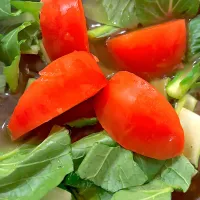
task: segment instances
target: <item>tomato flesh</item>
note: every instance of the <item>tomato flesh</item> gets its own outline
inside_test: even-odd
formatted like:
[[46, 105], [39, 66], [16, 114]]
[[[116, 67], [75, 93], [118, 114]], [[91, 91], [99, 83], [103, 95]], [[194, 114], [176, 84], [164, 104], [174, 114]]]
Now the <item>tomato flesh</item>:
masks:
[[11, 118], [8, 126], [12, 134], [13, 139], [16, 139], [44, 123], [61, 114], [89, 98], [93, 96], [108, 83], [96, 62], [93, 56], [86, 52], [74, 52], [60, 58], [53, 62], [40, 72], [41, 77], [34, 82], [24, 93], [20, 99], [17, 105]]
[[171, 158], [179, 155], [183, 152], [184, 144], [184, 134], [178, 117], [175, 111], [165, 98], [146, 81], [131, 73], [122, 71], [117, 73], [109, 82], [109, 84], [98, 94], [94, 97], [94, 108], [98, 119], [103, 128], [107, 131], [110, 136], [122, 146], [127, 149], [152, 158], [163, 160]]
[[54, 60], [58, 58], [74, 51], [74, 50], [81, 51], [89, 51], [86, 23], [84, 12], [81, 0], [43, 0], [44, 4], [41, 11], [40, 22], [42, 33], [44, 46], [51, 60]]
[[181, 62], [186, 50], [186, 27], [185, 20], [182, 19], [146, 28], [128, 33], [121, 36], [116, 37], [107, 41], [108, 48], [114, 57], [118, 62], [121, 70], [126, 70], [134, 73], [146, 79], [151, 79], [157, 77], [161, 77], [167, 74], [171, 74], [178, 67]]

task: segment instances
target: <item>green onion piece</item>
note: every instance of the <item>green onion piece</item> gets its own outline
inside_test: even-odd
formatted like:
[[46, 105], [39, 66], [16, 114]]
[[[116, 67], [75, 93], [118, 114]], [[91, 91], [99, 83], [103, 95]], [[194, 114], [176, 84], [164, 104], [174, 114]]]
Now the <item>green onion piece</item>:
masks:
[[98, 27], [88, 31], [88, 35], [89, 39], [94, 40], [94, 39], [98, 39], [102, 38], [107, 37], [120, 30], [121, 29], [116, 27], [105, 25]]
[[6, 79], [5, 75], [1, 74], [0, 75], [0, 94], [4, 94], [5, 92], [6, 83]]
[[29, 78], [26, 86], [25, 90], [37, 79], [34, 78]]
[[185, 108], [191, 111], [195, 111], [194, 110], [198, 102], [198, 100], [192, 96], [188, 94], [185, 95], [185, 96], [178, 101], [175, 105], [175, 109], [178, 114], [181, 112], [182, 108]]
[[192, 68], [190, 65], [186, 66], [183, 70], [179, 71], [175, 76], [173, 80], [171, 80], [167, 86], [166, 91], [167, 89], [167, 94], [171, 97], [175, 99], [181, 99], [193, 86], [195, 82], [199, 79], [200, 75], [200, 63], [196, 63]]
[[97, 124], [98, 121], [97, 118], [83, 118], [76, 120], [68, 123], [66, 124], [73, 128], [81, 128], [87, 126], [91, 126]]
[[154, 86], [162, 95], [166, 97], [166, 100], [168, 96], [166, 91], [166, 87], [170, 80], [170, 78], [164, 78], [162, 79], [157, 79], [150, 82], [150, 84]]
[[42, 40], [39, 41], [40, 51], [40, 55], [42, 60], [47, 64], [51, 63], [51, 61], [49, 57], [43, 44]]

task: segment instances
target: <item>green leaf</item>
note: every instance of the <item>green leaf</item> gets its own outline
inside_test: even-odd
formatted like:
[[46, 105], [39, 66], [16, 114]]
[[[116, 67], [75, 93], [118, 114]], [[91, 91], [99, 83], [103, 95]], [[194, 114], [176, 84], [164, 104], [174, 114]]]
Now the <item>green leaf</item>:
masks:
[[60, 128], [61, 129], [50, 136], [43, 142], [39, 145], [32, 144], [26, 144], [19, 148], [15, 150], [4, 155], [0, 156], [0, 198], [2, 199], [17, 200], [15, 199], [26, 200], [38, 200], [40, 199], [59, 184], [67, 174], [73, 171], [73, 164], [71, 155], [71, 151], [70, 138], [67, 130]]
[[135, 4], [133, 0], [125, 0], [127, 1], [121, 0], [85, 0], [83, 3], [84, 8], [86, 17], [97, 22], [108, 25], [124, 28], [133, 28], [137, 26], [138, 22], [137, 18], [135, 14]]
[[148, 181], [150, 181], [155, 178], [155, 177], [161, 170], [165, 162], [166, 161], [160, 160], [158, 160], [146, 157], [138, 154], [134, 154], [134, 159], [135, 161], [147, 176], [148, 177]]
[[81, 188], [85, 189], [89, 188], [93, 186], [93, 183], [89, 181], [81, 179], [77, 174], [78, 173], [72, 172], [74, 173], [71, 173], [65, 177], [64, 184], [68, 186], [70, 186], [76, 188]]
[[135, 0], [136, 14], [141, 24], [146, 25], [154, 24], [171, 19], [185, 17], [191, 18], [195, 16], [197, 14], [200, 2], [198, 1], [200, 0]]
[[129, 190], [123, 190], [116, 193], [114, 195], [112, 199], [113, 200], [123, 200], [121, 199], [130, 200], [171, 200], [171, 194], [173, 191], [173, 189], [165, 184], [165, 183], [159, 180], [155, 180], [146, 185], [133, 188], [132, 188]]
[[187, 59], [190, 61], [194, 61], [198, 58], [200, 57], [200, 15], [198, 15], [198, 16], [190, 21], [188, 25], [188, 46]]
[[81, 128], [87, 126], [91, 126], [97, 124], [98, 121], [97, 118], [82, 118], [68, 123], [66, 124], [69, 125], [70, 127]]
[[31, 23], [29, 22], [25, 22], [25, 23], [10, 32], [1, 39], [0, 48], [0, 60], [4, 62], [7, 65], [11, 65], [11, 64], [16, 57], [20, 55], [20, 42], [18, 40], [18, 36], [19, 32], [26, 28], [27, 27], [31, 25]]
[[11, 91], [11, 92], [15, 92], [17, 90], [18, 86], [19, 69], [20, 56], [16, 56], [11, 65], [6, 67], [4, 67], [4, 71], [3, 72], [6, 78], [6, 82], [7, 82]]
[[40, 11], [42, 7], [43, 4], [40, 2], [24, 1], [12, 1], [11, 4], [17, 9], [22, 11], [23, 12], [27, 12], [32, 14], [37, 22], [39, 23], [39, 17]]
[[29, 26], [22, 30], [19, 34], [19, 41], [25, 41], [21, 44], [20, 49], [22, 54], [33, 54], [37, 55], [39, 53], [40, 49], [39, 43], [38, 39], [40, 35], [40, 29], [39, 25], [35, 22]]
[[0, 20], [5, 18], [9, 16], [10, 14], [11, 16], [11, 9], [10, 0], [1, 0], [0, 3]]
[[86, 200], [111, 200], [112, 196], [112, 193], [110, 193], [102, 189], [103, 188], [93, 186], [93, 187], [85, 189], [80, 189], [78, 190], [79, 194], [80, 195]]
[[188, 160], [188, 159], [183, 156], [175, 158], [169, 160], [165, 163], [164, 168], [161, 174], [161, 180], [162, 180], [171, 187], [175, 189], [175, 190], [179, 190], [185, 192], [187, 191], [191, 183], [191, 180], [192, 178], [197, 172], [193, 166]]
[[147, 180], [147, 178], [143, 171], [139, 167], [133, 160], [133, 156], [132, 152], [126, 150], [120, 147], [110, 147], [103, 144], [95, 144], [87, 154], [83, 161], [79, 167], [77, 172], [80, 177], [84, 179], [92, 181], [95, 185], [99, 186], [104, 189], [111, 192], [115, 192], [120, 190], [124, 188], [127, 188], [144, 184]]
[[1, 74], [0, 75], [0, 94], [4, 94], [6, 85], [6, 79], [5, 75]]
[[116, 146], [116, 142], [111, 139], [106, 133], [105, 131], [101, 131], [103, 132], [93, 134], [83, 138], [80, 140], [72, 144], [72, 153], [74, 164], [74, 166], [76, 170], [86, 155], [89, 151], [94, 145], [96, 143], [100, 143], [105, 144], [109, 146]]

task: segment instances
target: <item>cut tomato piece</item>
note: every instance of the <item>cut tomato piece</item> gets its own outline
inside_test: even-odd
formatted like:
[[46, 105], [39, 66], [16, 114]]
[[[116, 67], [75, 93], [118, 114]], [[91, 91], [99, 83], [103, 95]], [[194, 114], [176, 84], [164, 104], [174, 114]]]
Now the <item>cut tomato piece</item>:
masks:
[[109, 82], [107, 86], [94, 97], [94, 108], [98, 119], [103, 128], [107, 131], [110, 136], [122, 146], [127, 149], [152, 158], [164, 160], [180, 155], [183, 151], [184, 145], [184, 134], [178, 116], [173, 108], [166, 99], [147, 82], [134, 74], [127, 72], [118, 72]]
[[181, 62], [186, 50], [186, 27], [185, 20], [177, 20], [166, 23], [135, 31], [129, 33], [121, 36], [116, 37], [107, 41], [108, 48], [114, 57], [118, 62], [121, 70], [126, 70], [134, 73], [146, 79], [149, 79], [157, 77], [161, 77], [167, 74], [171, 74], [178, 66]]
[[54, 60], [58, 58], [74, 51], [74, 50], [81, 51], [89, 51], [86, 23], [84, 12], [81, 0], [42, 0], [44, 4], [42, 8], [40, 18], [40, 22], [42, 33], [44, 46], [51, 60]]
[[93, 96], [108, 83], [96, 62], [93, 56], [86, 52], [74, 52], [60, 58], [53, 62], [43, 70], [40, 73], [41, 77], [35, 81], [25, 92], [20, 99], [17, 105], [11, 118], [8, 126], [11, 132], [14, 139], [16, 139], [33, 129], [61, 114], [82, 102], [89, 98]]

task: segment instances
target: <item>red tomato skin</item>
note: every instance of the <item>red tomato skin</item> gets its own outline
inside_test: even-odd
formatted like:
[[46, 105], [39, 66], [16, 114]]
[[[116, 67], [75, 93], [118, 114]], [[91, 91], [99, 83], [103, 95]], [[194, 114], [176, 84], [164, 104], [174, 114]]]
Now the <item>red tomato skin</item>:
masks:
[[60, 58], [53, 62], [40, 72], [41, 77], [34, 82], [25, 92], [20, 99], [17, 105], [11, 118], [8, 126], [12, 134], [13, 139], [16, 139], [44, 123], [69, 110], [75, 106], [88, 99], [93, 96], [107, 84], [107, 81], [96, 62], [93, 56], [86, 52], [74, 52]]
[[181, 19], [182, 20], [177, 20], [143, 29], [131, 32], [127, 34], [113, 38], [107, 41], [108, 49], [119, 64], [120, 70], [124, 70], [132, 72], [141, 77], [147, 79], [151, 79], [157, 77], [161, 77], [167, 74], [171, 74], [174, 70], [178, 68], [178, 64], [180, 64], [184, 55], [186, 51], [186, 25], [185, 20]]
[[103, 128], [107, 131], [110, 136], [122, 146], [127, 149], [145, 156], [161, 160], [168, 159], [179, 155], [183, 152], [184, 144], [184, 134], [178, 116], [173, 108], [162, 95], [153, 88], [149, 83], [133, 74], [128, 72], [119, 72], [112, 78], [107, 86], [94, 97], [94, 108], [98, 119]]
[[88, 42], [86, 22], [83, 8], [81, 0], [43, 0], [44, 4], [42, 8], [40, 18], [40, 22], [42, 33], [44, 46], [51, 60], [54, 60], [58, 58], [74, 51], [74, 50], [81, 51], [89, 51], [89, 46]]

